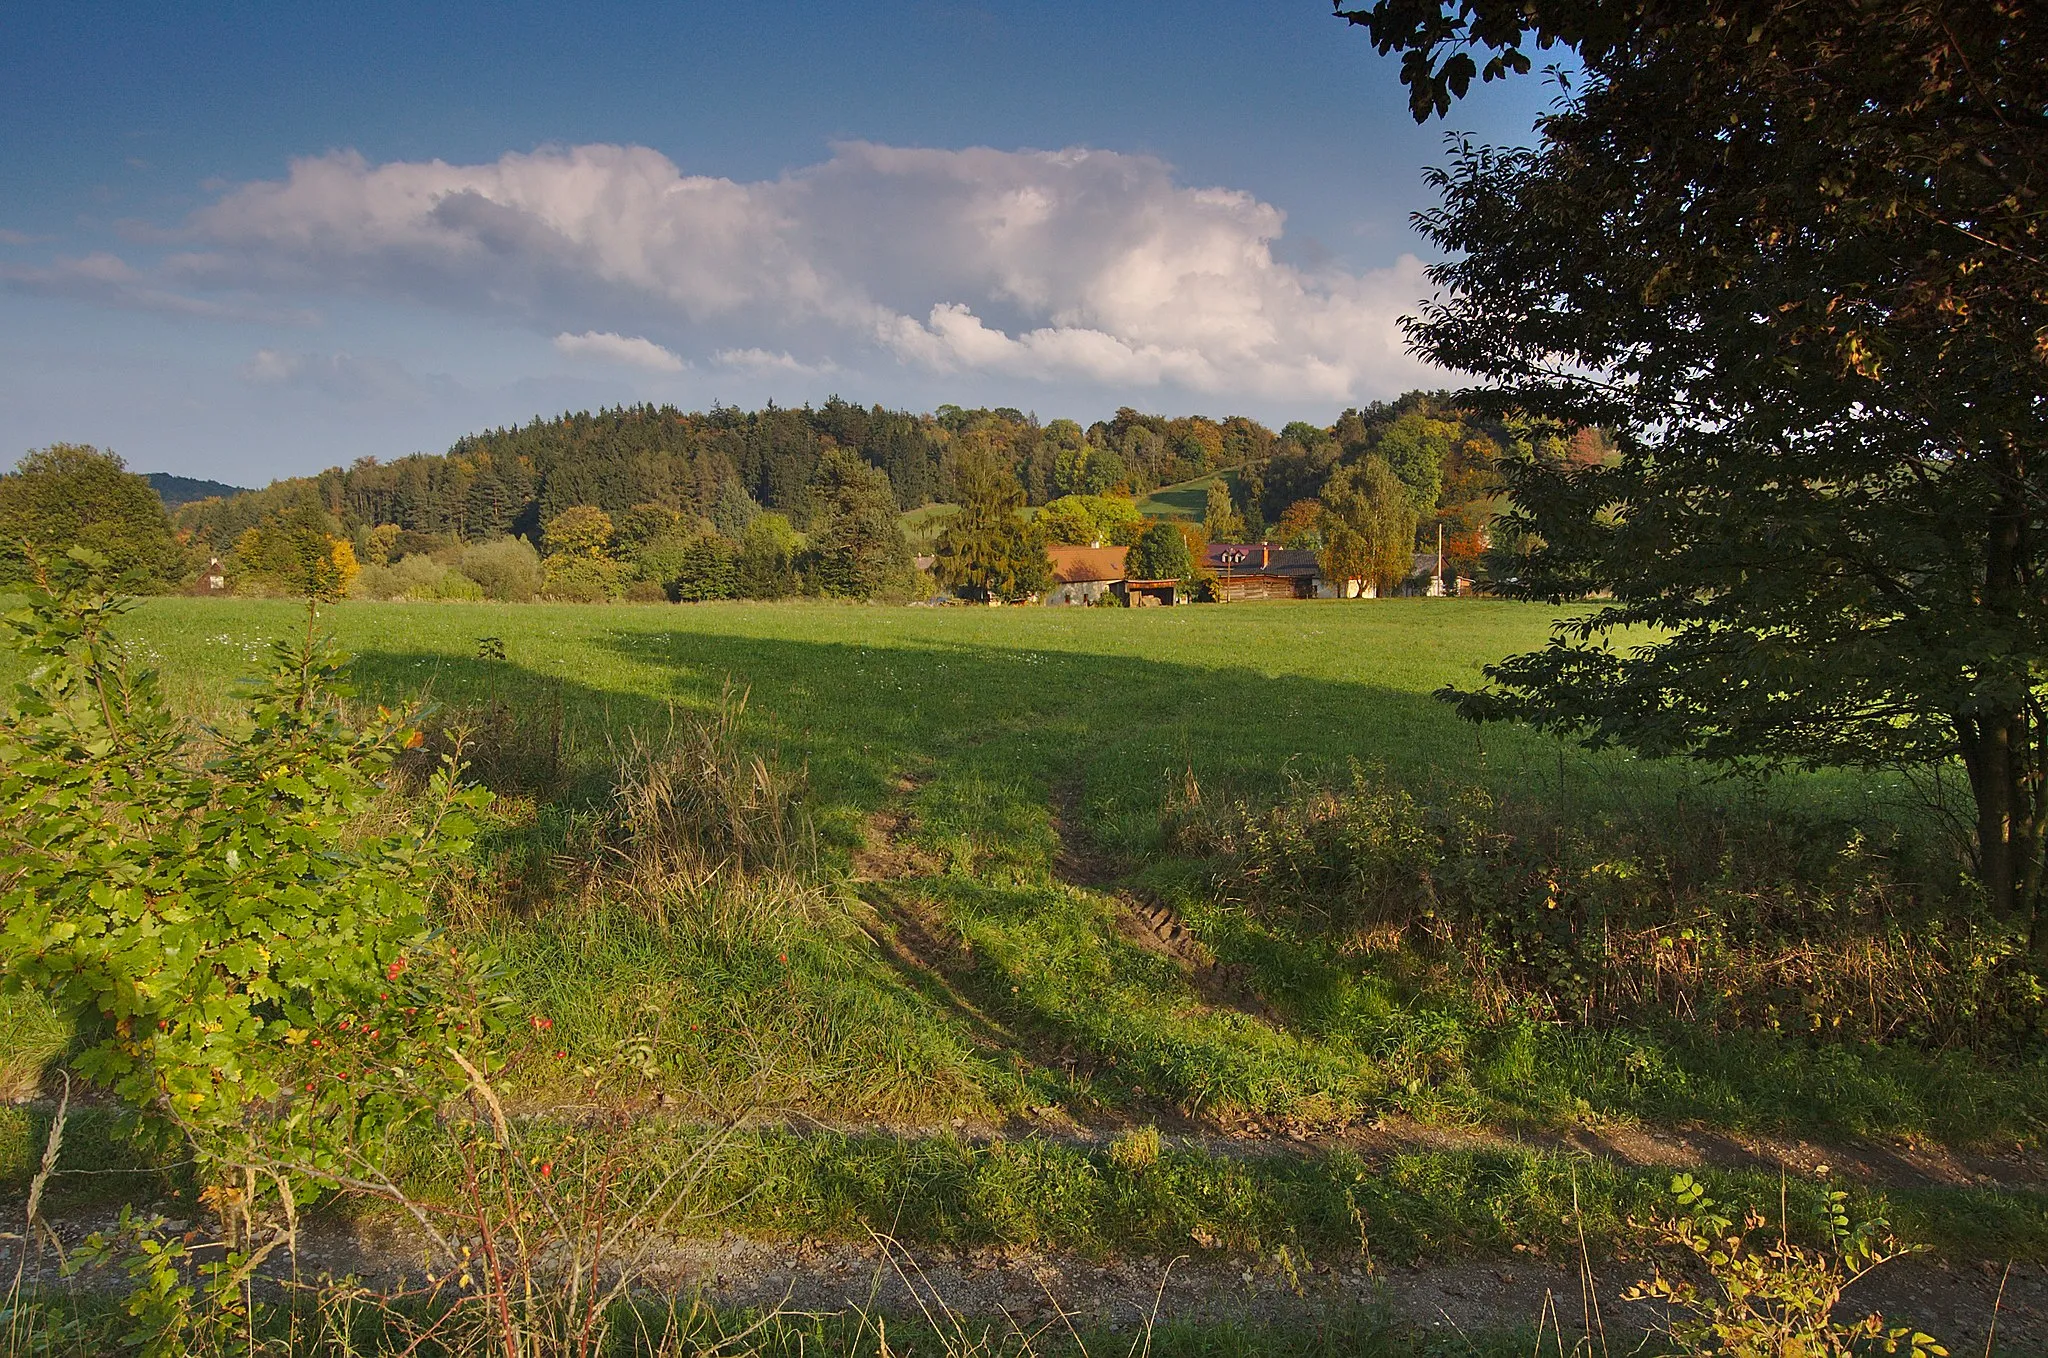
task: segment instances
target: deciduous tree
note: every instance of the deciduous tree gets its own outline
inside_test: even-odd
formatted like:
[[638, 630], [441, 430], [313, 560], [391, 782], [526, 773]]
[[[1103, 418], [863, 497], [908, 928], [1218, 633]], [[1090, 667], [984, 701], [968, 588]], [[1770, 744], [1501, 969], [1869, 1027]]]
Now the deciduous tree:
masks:
[[1194, 575], [1194, 563], [1186, 538], [1173, 523], [1157, 522], [1149, 526], [1129, 552], [1126, 565], [1126, 573], [1131, 579], [1152, 580], [1189, 580]]
[[1545, 599], [1611, 589], [1612, 602], [1571, 622], [1546, 649], [1493, 667], [1489, 691], [1454, 695], [1473, 716], [1518, 718], [1604, 743], [1737, 765], [1962, 765], [1976, 799], [1976, 871], [1994, 905], [2040, 924], [2048, 809], [2048, 535], [2048, 14], [2029, 0], [1573, 0], [1538, 8], [1514, 0], [1386, 0], [1351, 12], [1383, 50], [1399, 50], [1417, 116], [1443, 111], [1473, 78], [1527, 69], [1534, 48], [1573, 47], [1584, 69], [1530, 151], [1460, 147], [1423, 229], [1450, 260], [1432, 271], [1444, 291], [1411, 331], [1422, 354], [1481, 379], [1471, 400], [1617, 436], [1616, 456], [1561, 465], [1513, 457], [1503, 467], [1531, 548], [1513, 591]]
[[566, 509], [547, 522], [543, 538], [543, 545], [548, 556], [562, 555], [592, 559], [609, 559], [614, 535], [613, 521], [604, 510], [589, 505], [576, 505]]
[[73, 545], [86, 547], [100, 555], [121, 588], [141, 592], [157, 591], [180, 578], [185, 562], [160, 499], [144, 478], [128, 472], [119, 456], [85, 445], [59, 443], [25, 454], [12, 475], [0, 476], [0, 585], [22, 583], [34, 578], [29, 552], [46, 559], [63, 555]]
[[1384, 460], [1374, 455], [1357, 464], [1340, 468], [1323, 489], [1321, 522], [1322, 550], [1320, 560], [1325, 576], [1333, 580], [1361, 579], [1383, 595], [1394, 591], [1412, 573], [1415, 533], [1419, 517], [1407, 487]]

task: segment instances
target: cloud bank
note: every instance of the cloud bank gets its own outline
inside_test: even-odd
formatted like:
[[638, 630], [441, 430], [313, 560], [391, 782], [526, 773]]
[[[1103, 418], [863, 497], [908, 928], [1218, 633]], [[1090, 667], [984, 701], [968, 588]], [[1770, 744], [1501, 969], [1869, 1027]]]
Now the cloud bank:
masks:
[[553, 348], [566, 355], [583, 357], [661, 372], [679, 372], [687, 365], [673, 352], [643, 337], [627, 337], [614, 332], [587, 331], [579, 334], [559, 333], [553, 339]]
[[560, 351], [674, 373], [691, 353], [717, 364], [818, 372], [893, 363], [928, 372], [1284, 399], [1357, 400], [1430, 380], [1432, 372], [1404, 351], [1396, 319], [1429, 290], [1420, 261], [1408, 255], [1389, 268], [1360, 272], [1285, 263], [1274, 257], [1285, 214], [1245, 192], [1181, 185], [1163, 160], [1105, 151], [933, 150], [848, 142], [818, 165], [755, 183], [690, 174], [647, 147], [588, 145], [505, 155], [493, 163], [371, 162], [352, 152], [296, 160], [285, 178], [235, 186], [191, 218], [183, 233], [198, 249], [165, 262], [189, 287], [258, 294], [357, 291], [506, 319], [552, 335]]
[[112, 307], [213, 320], [310, 326], [315, 319], [309, 312], [263, 308], [194, 297], [155, 282], [122, 259], [103, 250], [76, 257], [60, 257], [44, 267], [0, 265], [0, 288], [26, 295], [80, 300]]

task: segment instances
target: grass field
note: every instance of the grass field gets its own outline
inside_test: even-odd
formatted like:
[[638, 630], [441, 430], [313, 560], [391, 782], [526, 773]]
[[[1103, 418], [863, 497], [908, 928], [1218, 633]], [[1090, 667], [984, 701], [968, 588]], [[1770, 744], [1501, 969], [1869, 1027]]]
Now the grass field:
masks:
[[1238, 468], [1229, 468], [1197, 478], [1161, 487], [1140, 499], [1137, 506], [1140, 514], [1149, 519], [1174, 519], [1200, 521], [1206, 512], [1208, 488], [1219, 481], [1234, 491], [1238, 483]]
[[958, 511], [958, 505], [934, 503], [906, 511], [898, 517], [906, 539], [911, 545], [914, 552], [921, 554], [929, 553], [945, 525], [945, 521]]
[[[676, 1109], [644, 1134], [683, 1138], [693, 1109], [746, 1101], [761, 1126], [733, 1152], [751, 1231], [844, 1234], [885, 1213], [916, 1239], [1163, 1251], [1192, 1234], [1231, 1249], [1344, 1248], [1364, 1210], [1391, 1258], [1561, 1247], [1559, 1205], [1579, 1191], [1593, 1236], [1622, 1247], [1669, 1171], [1564, 1150], [1679, 1129], [1703, 1139], [1769, 1137], [1983, 1155], [2035, 1152], [2048, 1119], [2048, 1066], [2033, 1047], [1890, 1037], [1872, 979], [1867, 1026], [1798, 1005], [1709, 1025], [1640, 1007], [1593, 1022], [1485, 990], [1453, 955], [1389, 937], [1378, 923], [1316, 924], [1364, 887], [1341, 874], [1251, 891], [1232, 882], [1276, 883], [1277, 808], [1315, 805], [1316, 789], [1372, 788], [1341, 805], [1409, 807], [1390, 823], [1437, 835], [1482, 804], [1502, 824], [1541, 824], [1590, 891], [1681, 861], [1616, 846], [1675, 843], [1673, 826], [1705, 826], [1722, 860], [1743, 860], [1748, 836], [1782, 835], [1821, 894], [1878, 860], [1895, 874], [1939, 848], [1903, 786], [1859, 775], [1711, 783], [1687, 767], [1582, 752], [1524, 731], [1463, 725], [1430, 693], [1548, 635], [1550, 612], [1496, 601], [1387, 600], [1142, 610], [881, 608], [810, 603], [607, 607], [344, 603], [326, 612], [366, 702], [430, 697], [452, 713], [497, 714], [480, 753], [503, 792], [472, 878], [452, 888], [455, 926], [497, 942], [520, 1000], [554, 1027], [515, 1056], [506, 1083], [523, 1108]], [[807, 780], [822, 862], [816, 870], [656, 893], [624, 890], [588, 869], [629, 732], [659, 733], [743, 690], [747, 742]], [[231, 711], [232, 685], [300, 615], [288, 602], [163, 599], [143, 604], [127, 628], [187, 712], [216, 721]], [[1951, 1254], [2048, 1258], [2048, 1196], [1903, 1181], [1869, 1185], [1870, 1200]], [[1113, 1136], [1153, 1124], [1170, 1134], [1159, 1173], [1127, 1183]], [[62, 1045], [46, 1023], [16, 1015], [0, 1056], [29, 1069]], [[1395, 851], [1381, 822], [1342, 821], [1345, 873]], [[1738, 1199], [1775, 1202], [1778, 1178], [1728, 1162], [1717, 1182]], [[1135, 928], [1134, 902], [1173, 910], [1172, 947]], [[11, 1176], [34, 1146], [32, 1119], [0, 1130]], [[1427, 1134], [1386, 1160], [1370, 1136], [1412, 1127]], [[1239, 847], [1219, 857], [1189, 837], [1194, 817]], [[1444, 859], [1430, 879], [1449, 901], [1463, 860]], [[81, 1130], [70, 1154], [113, 1156]], [[1298, 918], [1260, 902], [1303, 902]]]

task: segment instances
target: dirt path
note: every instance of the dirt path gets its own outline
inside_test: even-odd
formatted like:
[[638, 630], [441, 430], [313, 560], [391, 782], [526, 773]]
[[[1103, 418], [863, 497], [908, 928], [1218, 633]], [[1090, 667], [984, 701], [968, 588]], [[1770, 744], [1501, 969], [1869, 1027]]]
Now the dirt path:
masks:
[[[1577, 1260], [1536, 1258], [1381, 1269], [1365, 1258], [1232, 1260], [1206, 1254], [1176, 1259], [1098, 1259], [1019, 1248], [956, 1251], [911, 1249], [885, 1242], [765, 1241], [729, 1236], [631, 1244], [647, 1288], [661, 1294], [700, 1297], [720, 1305], [831, 1314], [859, 1310], [900, 1316], [918, 1313], [1011, 1324], [1027, 1334], [1067, 1325], [1137, 1331], [1150, 1321], [1311, 1326], [1343, 1312], [1363, 1308], [1425, 1333], [1478, 1335], [1532, 1327], [1548, 1315], [1570, 1335], [1587, 1331], [1593, 1311], [1615, 1352], [1627, 1352], [1662, 1319], [1655, 1307], [1622, 1301], [1623, 1292], [1648, 1270], [1641, 1262], [1596, 1261], [1584, 1272]], [[1889, 1266], [1856, 1285], [1842, 1305], [1846, 1315], [1875, 1310], [1938, 1335], [1958, 1355], [1981, 1353], [1995, 1309], [2000, 1353], [2016, 1356], [2048, 1352], [2048, 1266], [1960, 1267], [1911, 1263]], [[384, 1221], [351, 1228], [327, 1221], [303, 1229], [296, 1269], [300, 1279], [353, 1275], [377, 1287], [420, 1278], [425, 1253], [410, 1232]], [[54, 1225], [67, 1246], [112, 1225], [112, 1211], [59, 1219]], [[60, 1286], [53, 1255], [46, 1253], [26, 1271], [32, 1280]], [[124, 1285], [118, 1275], [86, 1275], [81, 1285], [112, 1290]], [[17, 1242], [0, 1240], [0, 1269], [12, 1277]], [[0, 1209], [18, 1219], [21, 1204], [12, 1201]]]

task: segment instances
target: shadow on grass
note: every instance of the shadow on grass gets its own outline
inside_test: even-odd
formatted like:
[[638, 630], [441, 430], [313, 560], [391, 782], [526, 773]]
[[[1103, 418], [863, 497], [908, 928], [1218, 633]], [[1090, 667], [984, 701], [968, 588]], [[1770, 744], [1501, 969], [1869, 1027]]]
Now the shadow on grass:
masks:
[[[500, 702], [536, 721], [558, 706], [566, 759], [585, 798], [601, 788], [607, 751], [625, 728], [658, 729], [676, 708], [706, 708], [730, 682], [748, 689], [755, 736], [808, 768], [824, 841], [844, 866], [868, 816], [891, 799], [907, 769], [927, 774], [910, 799], [918, 839], [973, 876], [935, 880], [929, 893], [958, 927], [982, 929], [974, 965], [927, 976], [888, 957], [903, 984], [983, 1047], [999, 1043], [1046, 1080], [1091, 1086], [1108, 1073], [1138, 1096], [1184, 1108], [1219, 1099], [1276, 1116], [1368, 1114], [1386, 1096], [1419, 1115], [1563, 1124], [1596, 1114], [1818, 1136], [1928, 1133], [1951, 1142], [2034, 1134], [2044, 1101], [2023, 1070], [1978, 1057], [1756, 1033], [1713, 1034], [1674, 1024], [1613, 1032], [1479, 1023], [1467, 995], [1331, 953], [1321, 940], [1279, 932], [1217, 941], [1282, 1001], [1280, 1024], [1208, 1014], [1173, 968], [1125, 943], [1050, 877], [1057, 842], [1048, 803], [1056, 784], [1079, 785], [1079, 816], [1127, 863], [1158, 856], [1157, 813], [1165, 789], [1191, 773], [1205, 786], [1275, 794], [1288, 777], [1340, 777], [1352, 758], [1380, 766], [1419, 797], [1473, 785], [1542, 805], [1586, 831], [1739, 798], [1767, 817], [1772, 794], [1736, 784], [1703, 787], [1688, 768], [1581, 754], [1517, 729], [1476, 733], [1427, 696], [1388, 688], [1108, 655], [936, 643], [869, 645], [694, 631], [680, 609], [666, 631], [615, 629], [597, 641], [641, 692], [569, 682], [508, 662], [363, 646], [354, 677], [364, 693], [391, 702], [429, 688], [444, 703]], [[1381, 1055], [1424, 1043], [1452, 1052], [1423, 1086], [1387, 1094]]]

